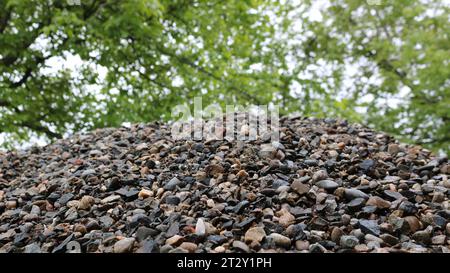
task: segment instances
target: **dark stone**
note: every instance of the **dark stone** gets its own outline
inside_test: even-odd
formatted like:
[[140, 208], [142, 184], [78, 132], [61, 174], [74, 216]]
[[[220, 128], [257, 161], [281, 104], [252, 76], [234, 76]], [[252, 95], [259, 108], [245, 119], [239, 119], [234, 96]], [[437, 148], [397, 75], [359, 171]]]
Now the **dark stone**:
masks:
[[417, 213], [418, 211], [417, 207], [412, 203], [408, 201], [404, 201], [399, 205], [398, 209], [403, 211], [404, 215], [405, 216], [409, 215], [413, 215]]
[[321, 245], [322, 244], [316, 243], [311, 245], [310, 245], [309, 249], [310, 253], [324, 253], [326, 250], [326, 248]]
[[133, 188], [133, 189], [122, 188], [120, 189], [115, 191], [116, 193], [120, 195], [128, 201], [130, 201], [136, 199], [137, 199], [139, 191], [139, 190]]
[[101, 228], [101, 227], [98, 222], [99, 221], [94, 220], [90, 220], [86, 225], [87, 232], [88, 231], [95, 230], [100, 230]]
[[371, 159], [365, 159], [367, 160], [363, 160], [360, 164], [361, 165], [359, 165], [362, 170], [367, 173], [369, 171], [373, 168], [374, 168], [375, 164], [375, 161]]
[[205, 239], [208, 241], [213, 243], [213, 245], [220, 245], [228, 241], [227, 237], [220, 235], [210, 235]]
[[377, 207], [375, 206], [364, 206], [361, 210], [361, 212], [367, 215], [369, 215], [376, 212], [377, 211]]
[[179, 233], [179, 225], [178, 221], [175, 221], [170, 224], [169, 228], [166, 233], [166, 237], [171, 237]]
[[51, 192], [47, 198], [47, 200], [53, 203], [57, 201], [61, 196], [61, 195], [55, 192], [52, 192], [52, 194]]
[[135, 236], [138, 242], [141, 242], [148, 238], [149, 237], [153, 237], [160, 233], [159, 232], [151, 228], [143, 226], [142, 226], [137, 229], [136, 234]]
[[238, 214], [242, 212], [245, 208], [249, 206], [249, 201], [245, 200], [240, 202], [235, 206], [234, 205], [233, 212], [237, 214]]
[[354, 212], [362, 208], [366, 202], [367, 201], [363, 198], [356, 198], [347, 203], [347, 208], [350, 210], [348, 211]]
[[337, 183], [331, 180], [320, 180], [322, 181], [318, 181], [315, 185], [328, 191], [331, 192], [338, 188], [340, 186]]
[[22, 246], [27, 242], [30, 237], [30, 235], [26, 232], [22, 232], [18, 234], [14, 237], [14, 245], [18, 246]]
[[345, 197], [349, 200], [352, 200], [358, 198], [368, 199], [370, 197], [367, 194], [359, 190], [351, 188], [352, 189], [345, 189], [344, 192]]
[[165, 199], [165, 203], [171, 205], [178, 205], [180, 202], [180, 198], [176, 196], [167, 196]]
[[61, 253], [66, 251], [66, 247], [69, 242], [73, 240], [74, 234], [70, 234], [68, 237], [55, 248], [53, 249], [52, 253]]
[[433, 218], [433, 224], [438, 227], [442, 229], [445, 229], [445, 224], [446, 226], [447, 220], [445, 218], [438, 215], [434, 215]]
[[242, 229], [246, 229], [257, 219], [254, 217], [249, 217], [240, 222], [236, 224], [235, 223], [236, 228]]
[[272, 188], [277, 189], [282, 186], [289, 186], [289, 183], [287, 181], [280, 179], [275, 179], [277, 180], [273, 181], [272, 186]]
[[64, 205], [69, 201], [72, 199], [73, 199], [74, 195], [71, 193], [65, 193], [67, 194], [63, 194], [57, 201], [59, 204]]
[[303, 162], [308, 166], [316, 166], [318, 165], [318, 161], [313, 159], [308, 159]]
[[164, 188], [164, 190], [172, 191], [175, 190], [176, 186], [180, 183], [180, 180], [176, 177], [173, 178], [166, 183], [163, 188]]
[[114, 222], [114, 219], [110, 218], [112, 217], [107, 216], [103, 216], [99, 218], [100, 222], [101, 223], [103, 227], [108, 228], [112, 226]]
[[394, 246], [394, 245], [398, 244], [399, 240], [399, 239], [394, 236], [393, 236], [389, 234], [382, 234], [380, 237], [384, 242], [390, 246]]
[[377, 236], [381, 235], [380, 234], [380, 228], [376, 220], [370, 220], [360, 219], [358, 223], [359, 223], [359, 226], [362, 232], [366, 234], [371, 234]]
[[158, 246], [156, 241], [150, 239], [148, 240], [143, 241], [142, 245], [137, 251], [137, 253], [153, 253], [158, 252]]
[[261, 189], [260, 193], [266, 196], [271, 197], [277, 195], [277, 193], [275, 189], [271, 188], [266, 188], [262, 190]]
[[391, 201], [403, 198], [403, 195], [401, 193], [393, 191], [387, 190], [386, 190], [383, 192], [387, 199], [389, 199]]

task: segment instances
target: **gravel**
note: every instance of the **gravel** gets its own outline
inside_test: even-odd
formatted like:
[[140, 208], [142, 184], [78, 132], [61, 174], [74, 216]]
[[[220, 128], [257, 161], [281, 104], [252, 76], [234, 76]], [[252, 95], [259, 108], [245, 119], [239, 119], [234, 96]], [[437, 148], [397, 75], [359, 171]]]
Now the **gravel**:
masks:
[[223, 140], [193, 141], [171, 139], [169, 125], [161, 123], [137, 124], [126, 127], [101, 129], [85, 134], [78, 134], [46, 146], [17, 151], [0, 152], [0, 252], [17, 253], [66, 252], [77, 242], [81, 252], [160, 252], [165, 253], [212, 252], [365, 252], [449, 252], [450, 220], [449, 200], [450, 180], [450, 165], [447, 158], [434, 156], [429, 150], [400, 143], [387, 135], [343, 120], [290, 117], [282, 117], [280, 141], [271, 143], [266, 136], [253, 141]]

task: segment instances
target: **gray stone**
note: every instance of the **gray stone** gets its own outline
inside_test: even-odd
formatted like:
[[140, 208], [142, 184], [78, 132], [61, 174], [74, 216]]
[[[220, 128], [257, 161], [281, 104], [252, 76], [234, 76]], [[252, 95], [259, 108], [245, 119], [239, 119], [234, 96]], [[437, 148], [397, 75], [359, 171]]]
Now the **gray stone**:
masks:
[[345, 197], [349, 200], [352, 200], [358, 198], [368, 199], [370, 197], [367, 194], [359, 190], [355, 189], [345, 189], [344, 192]]
[[340, 237], [340, 243], [341, 247], [346, 248], [351, 248], [351, 249], [355, 247], [355, 246], [359, 244], [359, 240], [355, 236], [351, 236], [345, 235]]
[[359, 224], [360, 230], [366, 234], [371, 234], [377, 236], [381, 235], [380, 234], [380, 228], [376, 220], [366, 220], [362, 219], [358, 222]]
[[287, 237], [277, 233], [272, 233], [267, 237], [270, 238], [275, 244], [275, 245], [286, 248], [290, 248], [291, 244], [291, 240]]
[[335, 182], [331, 180], [322, 180], [318, 182], [315, 185], [328, 191], [333, 191], [339, 187], [339, 185]]
[[131, 251], [133, 248], [135, 240], [134, 238], [124, 238], [124, 239], [117, 241], [114, 245], [113, 249], [114, 253], [126, 253], [131, 252]]
[[250, 249], [244, 242], [238, 241], [234, 241], [232, 245], [233, 248], [239, 251], [248, 253], [249, 251], [250, 253]]
[[163, 188], [164, 188], [164, 190], [172, 191], [175, 190], [176, 186], [182, 182], [176, 177], [173, 178], [166, 183]]
[[41, 249], [39, 245], [36, 243], [32, 243], [24, 247], [24, 253], [41, 253]]

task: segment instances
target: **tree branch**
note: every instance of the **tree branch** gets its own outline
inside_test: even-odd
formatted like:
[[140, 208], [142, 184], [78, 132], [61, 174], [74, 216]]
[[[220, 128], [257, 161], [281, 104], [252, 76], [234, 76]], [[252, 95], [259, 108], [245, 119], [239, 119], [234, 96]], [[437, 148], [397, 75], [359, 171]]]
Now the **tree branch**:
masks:
[[62, 138], [62, 134], [58, 133], [52, 131], [48, 128], [38, 123], [34, 123], [29, 121], [24, 121], [19, 124], [22, 126], [28, 128], [35, 131], [43, 133], [52, 138]]

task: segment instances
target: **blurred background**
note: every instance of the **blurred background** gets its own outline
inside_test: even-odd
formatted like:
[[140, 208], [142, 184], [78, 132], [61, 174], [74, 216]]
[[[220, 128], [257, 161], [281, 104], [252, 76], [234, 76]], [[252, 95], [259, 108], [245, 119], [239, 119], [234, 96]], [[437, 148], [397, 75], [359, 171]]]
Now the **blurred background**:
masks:
[[74, 133], [105, 127], [115, 127], [128, 123], [170, 120], [172, 106], [191, 101], [195, 96], [202, 96], [204, 106], [214, 102], [222, 104], [280, 104], [282, 114], [297, 112], [306, 116], [345, 118], [391, 134], [403, 142], [419, 144], [441, 154], [450, 154], [450, 1], [418, 0], [389, 1], [385, 0], [319, 0], [315, 1], [215, 0], [207, 1], [191, 0], [0, 0], [0, 147], [4, 149], [24, 148], [36, 144], [42, 145]]

